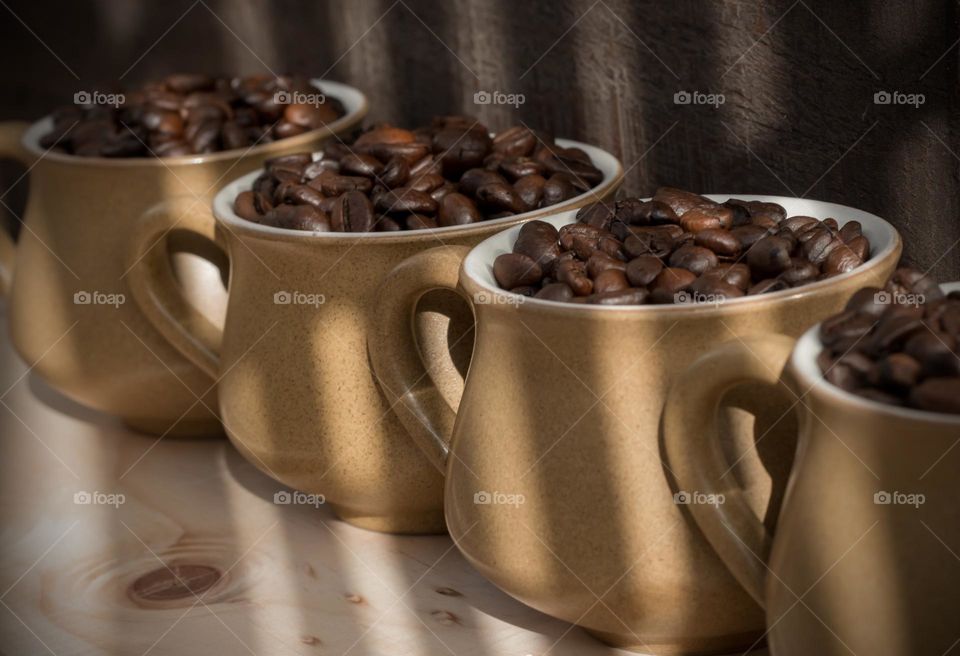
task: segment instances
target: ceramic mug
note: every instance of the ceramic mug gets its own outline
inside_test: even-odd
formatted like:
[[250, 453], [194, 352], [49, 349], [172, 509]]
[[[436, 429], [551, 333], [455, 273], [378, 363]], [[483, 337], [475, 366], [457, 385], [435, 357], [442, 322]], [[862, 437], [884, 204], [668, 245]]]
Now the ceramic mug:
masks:
[[[0, 287], [8, 291], [12, 344], [42, 379], [74, 401], [120, 418], [134, 429], [161, 434], [193, 435], [221, 433], [212, 379], [167, 344], [130, 300], [125, 249], [139, 216], [156, 204], [184, 194], [202, 210], [227, 179], [259, 167], [267, 157], [317, 148], [333, 134], [345, 134], [357, 128], [368, 110], [364, 95], [352, 87], [324, 80], [314, 81], [345, 104], [346, 115], [325, 127], [268, 144], [199, 156], [118, 159], [81, 157], [41, 149], [39, 139], [53, 127], [49, 117], [30, 125], [17, 122], [0, 124], [0, 156], [12, 156], [28, 167], [30, 188], [23, 225], [15, 250], [11, 238], [0, 229]], [[226, 291], [209, 245], [176, 235], [170, 241], [177, 278], [210, 322], [221, 322]]]
[[[208, 239], [216, 235], [229, 255], [230, 281], [225, 327], [221, 330], [182, 300], [166, 262], [153, 247], [181, 212], [178, 208], [146, 215], [130, 253], [132, 295], [156, 328], [190, 360], [219, 381], [219, 400], [224, 426], [232, 442], [253, 464], [282, 483], [308, 493], [320, 494], [340, 517], [363, 528], [396, 533], [434, 533], [443, 531], [442, 478], [405, 435], [370, 370], [367, 353], [368, 334], [380, 319], [372, 302], [376, 290], [393, 268], [407, 257], [440, 244], [473, 245], [506, 226], [543, 215], [551, 208], [465, 226], [387, 233], [316, 233], [275, 228], [244, 220], [233, 212], [233, 200], [239, 192], [249, 188], [257, 172], [229, 184], [214, 200], [213, 215], [187, 211], [186, 228]], [[470, 313], [459, 298], [432, 298], [432, 309], [421, 317], [421, 345], [429, 351], [448, 353], [448, 340], [469, 347]], [[574, 208], [613, 195], [622, 178], [622, 166], [613, 156], [595, 147], [560, 139], [559, 145], [582, 147], [604, 174], [599, 186], [562, 204]], [[459, 392], [463, 378], [449, 357], [440, 374], [452, 396]]]
[[[804, 287], [712, 305], [591, 306], [524, 298], [499, 289], [491, 270], [496, 256], [511, 251], [520, 227], [497, 234], [464, 255], [464, 249], [441, 248], [422, 253], [398, 266], [379, 292], [379, 322], [370, 342], [371, 361], [404, 426], [444, 475], [447, 528], [463, 554], [485, 577], [519, 600], [550, 615], [578, 624], [611, 645], [658, 654], [726, 653], [749, 645], [763, 634], [763, 612], [732, 575], [682, 509], [683, 498], [663, 466], [658, 426], [669, 385], [698, 354], [727, 338], [781, 332], [798, 335], [812, 323], [839, 310], [855, 289], [887, 279], [902, 251], [898, 234], [886, 221], [865, 212], [808, 199], [748, 197], [782, 204], [788, 213], [859, 220], [873, 247], [870, 260], [854, 271]], [[455, 288], [472, 301], [476, 320], [474, 350], [458, 413], [439, 392], [417, 354], [410, 328], [411, 309], [426, 290]], [[733, 469], [746, 484], [751, 506], [759, 513], [777, 504], [791, 462], [793, 427], [775, 425], [763, 458], [743, 458]], [[756, 433], [770, 429], [787, 408], [780, 400], [745, 390], [729, 399], [737, 407], [728, 411], [725, 444], [732, 459], [752, 448]], [[576, 219], [572, 211], [545, 219], [558, 228]]]
[[[815, 326], [796, 341], [783, 335], [771, 335], [730, 342], [703, 356], [682, 374], [669, 395], [664, 414], [664, 433], [669, 464], [685, 488], [724, 497], [724, 504], [688, 506], [697, 524], [737, 579], [766, 610], [771, 652], [776, 656], [875, 654], [885, 656], [939, 655], [949, 653], [957, 644], [956, 616], [960, 608], [960, 486], [959, 417], [890, 406], [858, 397], [826, 382], [815, 363], [822, 346]], [[728, 467], [719, 452], [714, 419], [718, 402], [729, 388], [748, 379], [778, 385], [800, 416], [800, 435], [794, 467], [774, 537], [751, 511], [736, 480], [724, 475]]]

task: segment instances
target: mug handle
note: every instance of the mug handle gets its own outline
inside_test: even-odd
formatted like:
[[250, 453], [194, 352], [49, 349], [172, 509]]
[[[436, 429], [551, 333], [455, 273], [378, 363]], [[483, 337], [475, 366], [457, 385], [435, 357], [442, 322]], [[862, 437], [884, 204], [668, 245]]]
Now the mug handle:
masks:
[[729, 471], [729, 463], [722, 450], [716, 420], [723, 396], [736, 385], [750, 381], [757, 381], [773, 385], [780, 383], [789, 386], [793, 380], [783, 371], [795, 343], [792, 338], [778, 334], [733, 341], [722, 345], [696, 360], [675, 381], [668, 393], [663, 416], [663, 430], [667, 462], [681, 490], [692, 490], [702, 494], [723, 495], [725, 502], [718, 504], [691, 504], [686, 507], [714, 550], [746, 591], [763, 607], [766, 570], [772, 539], [764, 524], [748, 504], [745, 494]]
[[387, 276], [378, 291], [375, 306], [378, 319], [371, 333], [368, 349], [374, 374], [401, 423], [417, 444], [441, 473], [445, 473], [450, 450], [449, 442], [456, 414], [440, 393], [421, 357], [414, 326], [414, 313], [421, 297], [431, 290], [448, 289], [461, 293], [457, 286], [460, 266], [470, 249], [464, 246], [443, 246], [430, 249], [412, 256], [401, 263]]
[[135, 302], [152, 325], [179, 351], [189, 360], [215, 380], [219, 374], [220, 357], [223, 329], [213, 324], [186, 300], [175, 277], [168, 255], [167, 247], [169, 234], [173, 231], [187, 231], [223, 246], [216, 234], [216, 224], [210, 208], [207, 204], [192, 197], [181, 196], [159, 202], [141, 214], [133, 233], [133, 238], [127, 249], [127, 274], [128, 284]]
[[[22, 137], [31, 124], [24, 121], [5, 121], [0, 124], [0, 157], [14, 159], [28, 168], [32, 166], [34, 159], [22, 145]], [[12, 236], [0, 228], [0, 297], [5, 296], [9, 293], [15, 264], [16, 246]]]

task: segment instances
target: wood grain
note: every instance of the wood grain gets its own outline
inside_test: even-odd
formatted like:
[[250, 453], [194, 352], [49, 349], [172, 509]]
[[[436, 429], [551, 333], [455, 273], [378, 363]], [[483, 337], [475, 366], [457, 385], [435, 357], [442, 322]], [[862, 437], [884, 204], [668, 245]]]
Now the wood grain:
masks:
[[[195, 441], [155, 438], [129, 433], [113, 421], [73, 405], [38, 381], [12, 352], [5, 330], [0, 339], [0, 644], [5, 654], [72, 656], [197, 656], [206, 654], [399, 656], [592, 655], [628, 653], [604, 647], [580, 630], [526, 608], [485, 581], [466, 563], [448, 537], [396, 537], [359, 530], [335, 519], [326, 507], [275, 503], [275, 494], [285, 491], [240, 458], [225, 440]], [[99, 503], [76, 503], [84, 492]]]
[[[30, 63], [9, 67], [0, 94], [3, 117], [35, 117], [68, 100], [79, 89], [101, 89], [149, 79], [173, 70], [324, 72], [362, 88], [372, 97], [372, 118], [412, 124], [441, 113], [472, 112], [496, 128], [522, 121], [614, 150], [630, 168], [625, 192], [646, 195], [663, 183], [702, 191], [802, 195], [856, 206], [888, 218], [904, 233], [907, 259], [947, 280], [960, 277], [960, 166], [957, 1], [829, 2], [782, 0], [754, 4], [735, 0], [665, 2], [617, 0], [554, 0], [550, 2], [399, 0], [172, 0], [168, 2], [85, 0], [50, 7], [27, 0], [8, 0], [0, 26], [0, 50], [5, 60]], [[518, 108], [472, 104], [473, 92], [481, 89], [523, 94], [527, 102]], [[721, 107], [675, 105], [672, 94], [682, 90], [723, 93], [726, 101]], [[920, 107], [875, 105], [872, 95], [879, 90], [923, 93], [926, 101]], [[4, 190], [16, 173], [3, 169]]]

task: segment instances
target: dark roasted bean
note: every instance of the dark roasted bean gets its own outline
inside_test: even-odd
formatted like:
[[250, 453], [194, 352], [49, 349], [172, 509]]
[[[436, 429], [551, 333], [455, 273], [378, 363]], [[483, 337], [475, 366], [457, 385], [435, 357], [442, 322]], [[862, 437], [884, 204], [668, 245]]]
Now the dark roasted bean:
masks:
[[495, 259], [493, 267], [494, 275], [498, 283], [502, 287], [509, 289], [520, 286], [534, 285], [540, 282], [543, 276], [543, 271], [538, 263], [525, 255], [518, 253], [505, 253], [500, 255]]

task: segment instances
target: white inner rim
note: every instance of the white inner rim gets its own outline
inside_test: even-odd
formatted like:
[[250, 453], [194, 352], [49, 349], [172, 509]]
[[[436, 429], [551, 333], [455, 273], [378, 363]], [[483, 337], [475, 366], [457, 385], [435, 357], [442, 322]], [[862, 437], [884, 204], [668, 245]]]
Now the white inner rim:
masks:
[[[317, 232], [297, 231], [258, 224], [244, 219], [236, 215], [233, 209], [233, 201], [240, 192], [249, 190], [253, 182], [263, 171], [261, 169], [234, 180], [220, 191], [214, 199], [213, 208], [215, 216], [225, 223], [267, 234], [291, 236], [295, 235], [307, 238], [336, 239], [396, 239], [398, 235], [437, 235], [481, 227], [489, 227], [521, 220], [526, 216], [545, 211], [541, 209], [500, 219], [488, 220], [461, 226], [450, 226], [427, 229], [398, 232]], [[618, 160], [611, 154], [597, 147], [576, 141], [557, 138], [555, 143], [562, 147], [578, 147], [589, 155], [594, 164], [603, 173], [603, 179], [592, 189], [564, 202], [563, 205], [578, 202], [606, 187], [620, 174], [621, 166]], [[315, 159], [319, 157], [320, 153], [314, 153]]]
[[[345, 111], [345, 115], [326, 126], [335, 131], [344, 123], [353, 119], [366, 103], [364, 94], [354, 87], [338, 82], [320, 79], [311, 79], [310, 83], [343, 103]], [[44, 149], [40, 145], [40, 139], [53, 129], [53, 118], [49, 115], [31, 125], [23, 135], [23, 144], [33, 152], [43, 153]], [[117, 158], [83, 157], [52, 151], [46, 156], [56, 156], [82, 160], [107, 161], [113, 163], [124, 163], [153, 161], [157, 158], [139, 157]], [[203, 155], [163, 158], [164, 161], [174, 160], [178, 162], [205, 161], [215, 156], [233, 152], [241, 152], [245, 149], [232, 149]], [[276, 142], [269, 142], [254, 147], [267, 147]]]
[[[798, 341], [791, 356], [791, 364], [798, 377], [803, 388], [800, 393], [814, 388], [828, 394], [837, 395], [848, 402], [874, 412], [883, 412], [909, 419], [916, 420], [934, 421], [938, 423], [948, 423], [960, 425], [960, 416], [888, 405], [860, 397], [844, 390], [830, 383], [825, 379], [816, 361], [824, 347], [819, 337], [820, 323], [804, 333]], [[940, 286], [946, 292], [960, 289], [960, 282], [952, 282]]]
[[[700, 311], [721, 312], [726, 308], [745, 303], [760, 302], [803, 295], [858, 274], [873, 267], [894, 249], [898, 240], [896, 231], [889, 223], [877, 216], [861, 210], [837, 204], [814, 200], [775, 196], [719, 194], [706, 196], [719, 203], [731, 198], [777, 203], [785, 208], [788, 216], [806, 215], [822, 218], [835, 217], [841, 226], [851, 220], [859, 221], [871, 245], [870, 259], [858, 268], [832, 278], [777, 292], [731, 299], [718, 308], [708, 304], [607, 306], [596, 305], [584, 306], [561, 302], [530, 298], [525, 299], [525, 303], [566, 308], [588, 309], [592, 311], [625, 312], [647, 311], [656, 312], [691, 312]], [[493, 294], [511, 295], [497, 285], [493, 275], [493, 261], [501, 254], [510, 252], [522, 226], [515, 226], [483, 241], [468, 254], [463, 266], [464, 275]], [[558, 228], [575, 221], [576, 209], [541, 219]]]

